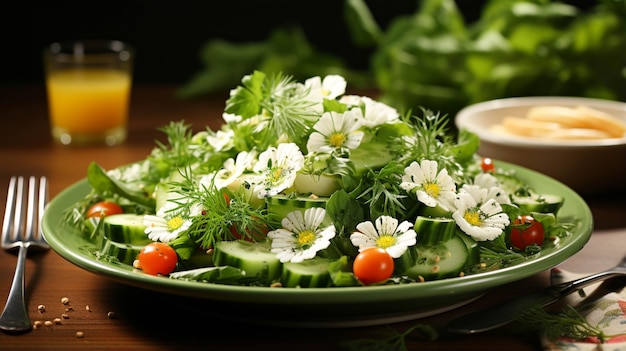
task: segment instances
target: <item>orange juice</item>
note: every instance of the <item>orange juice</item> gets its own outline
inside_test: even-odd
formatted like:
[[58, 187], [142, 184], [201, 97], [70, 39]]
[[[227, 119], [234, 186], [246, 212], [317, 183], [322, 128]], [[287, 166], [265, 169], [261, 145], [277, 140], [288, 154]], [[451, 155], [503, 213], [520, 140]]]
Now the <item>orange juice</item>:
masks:
[[[125, 139], [131, 84], [131, 76], [126, 72], [103, 69], [69, 69], [49, 73], [46, 78], [51, 126], [54, 137], [64, 143], [68, 144], [75, 141], [83, 142], [96, 141], [104, 141], [111, 145]], [[121, 140], [106, 141], [107, 138], [121, 138]], [[67, 142], [63, 141], [63, 137], [68, 138]]]

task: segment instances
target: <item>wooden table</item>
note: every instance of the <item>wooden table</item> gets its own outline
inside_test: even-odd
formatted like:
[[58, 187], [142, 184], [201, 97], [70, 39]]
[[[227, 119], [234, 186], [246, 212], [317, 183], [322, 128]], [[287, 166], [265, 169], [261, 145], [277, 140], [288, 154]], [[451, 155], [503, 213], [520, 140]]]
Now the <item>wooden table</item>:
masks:
[[[386, 327], [330, 328], [283, 328], [223, 320], [214, 317], [212, 311], [218, 304], [153, 292], [119, 283], [82, 269], [68, 262], [53, 251], [28, 257], [26, 269], [26, 294], [28, 309], [33, 320], [52, 320], [66, 312], [70, 318], [62, 320], [62, 324], [38, 328], [27, 334], [15, 335], [0, 334], [0, 348], [8, 350], [178, 350], [183, 349], [322, 350], [341, 350], [344, 341], [366, 338], [377, 338]], [[46, 175], [50, 181], [50, 195], [54, 196], [73, 183], [85, 177], [88, 164], [94, 160], [107, 169], [145, 158], [154, 146], [154, 139], [164, 140], [158, 129], [173, 120], [184, 120], [193, 125], [195, 131], [203, 130], [207, 124], [215, 130], [221, 123], [221, 114], [227, 94], [194, 101], [180, 101], [173, 98], [174, 86], [136, 86], [133, 91], [129, 137], [126, 143], [113, 147], [95, 147], [73, 148], [53, 144], [50, 137], [45, 92], [43, 86], [0, 87], [0, 209], [5, 207], [7, 182], [12, 175]], [[608, 196], [590, 196], [586, 198], [595, 217], [596, 228], [588, 244], [578, 253], [562, 264], [563, 268], [577, 272], [590, 272], [610, 267], [619, 261], [626, 251], [626, 225], [623, 218], [626, 211], [625, 194], [613, 194]], [[469, 336], [442, 335], [437, 342], [427, 342], [409, 337], [406, 342], [410, 350], [539, 350], [541, 345], [537, 336], [521, 334], [513, 326], [482, 334]], [[419, 320], [389, 325], [401, 332], [418, 323], [441, 327], [453, 317], [548, 285], [548, 271], [495, 289], [478, 300], [455, 310]], [[0, 299], [4, 299], [8, 292], [16, 261], [15, 255], [0, 250]], [[69, 298], [73, 311], [65, 312], [67, 306], [60, 303], [63, 297]], [[36, 307], [46, 305], [46, 313], [40, 313]], [[113, 312], [117, 318], [109, 319], [108, 312]], [[81, 339], [75, 335], [79, 331], [85, 334]]]

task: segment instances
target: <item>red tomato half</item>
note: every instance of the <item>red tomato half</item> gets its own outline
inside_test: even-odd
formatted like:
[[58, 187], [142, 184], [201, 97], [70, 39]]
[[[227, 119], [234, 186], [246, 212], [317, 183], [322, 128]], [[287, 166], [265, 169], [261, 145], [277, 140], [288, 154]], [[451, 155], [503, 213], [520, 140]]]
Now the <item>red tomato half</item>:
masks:
[[365, 285], [369, 285], [384, 282], [392, 276], [394, 269], [394, 262], [392, 257], [382, 248], [372, 247], [358, 253], [353, 264], [353, 273], [358, 280]]
[[87, 218], [97, 217], [101, 218], [110, 215], [123, 213], [122, 207], [116, 203], [111, 201], [102, 201], [94, 204], [89, 208], [86, 214]]
[[495, 170], [495, 166], [491, 158], [484, 157], [483, 159], [482, 157], [481, 167], [484, 173], [485, 172], [492, 172]]
[[140, 252], [137, 257], [139, 264], [139, 268], [145, 272], [152, 275], [167, 275], [175, 269], [178, 259], [177, 255], [174, 249], [165, 243], [159, 242], [154, 242], [145, 246]]
[[517, 249], [524, 250], [527, 246], [535, 244], [541, 246], [545, 238], [545, 231], [543, 225], [538, 221], [528, 214], [523, 216], [520, 216], [513, 221], [513, 226], [511, 230], [510, 239], [512, 245]]

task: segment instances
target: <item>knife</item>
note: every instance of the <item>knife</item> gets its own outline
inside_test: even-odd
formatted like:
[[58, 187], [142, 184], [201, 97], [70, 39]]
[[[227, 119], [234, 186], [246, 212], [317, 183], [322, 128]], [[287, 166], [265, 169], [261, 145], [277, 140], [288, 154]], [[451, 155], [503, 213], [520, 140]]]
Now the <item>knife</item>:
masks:
[[626, 257], [619, 265], [607, 270], [570, 281], [551, 286], [539, 291], [504, 302], [503, 304], [469, 313], [456, 318], [451, 321], [447, 324], [447, 330], [452, 333], [461, 334], [472, 334], [491, 330], [513, 322], [520, 313], [532, 307], [545, 307], [578, 290], [593, 283], [613, 277], [626, 275]]

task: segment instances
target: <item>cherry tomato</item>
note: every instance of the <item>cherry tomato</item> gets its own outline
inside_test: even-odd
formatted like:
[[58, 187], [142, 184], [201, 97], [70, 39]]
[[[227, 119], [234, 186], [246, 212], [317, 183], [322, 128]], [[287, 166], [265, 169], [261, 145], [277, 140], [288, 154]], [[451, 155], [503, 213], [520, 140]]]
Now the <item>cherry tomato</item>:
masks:
[[510, 239], [512, 245], [517, 249], [524, 250], [527, 246], [535, 244], [541, 246], [545, 238], [545, 231], [543, 225], [533, 217], [529, 215], [524, 215], [516, 218], [513, 222], [513, 226], [511, 230]]
[[88, 218], [97, 217], [101, 218], [110, 215], [123, 213], [123, 210], [121, 206], [114, 202], [105, 200], [105, 201], [98, 202], [92, 205], [88, 210], [86, 215]]
[[138, 268], [142, 269], [145, 272], [152, 275], [167, 275], [175, 269], [178, 259], [177, 255], [174, 249], [166, 243], [158, 242], [154, 242], [145, 246], [140, 252], [137, 257], [138, 263]]
[[394, 262], [392, 257], [382, 248], [372, 247], [359, 252], [355, 258], [353, 265], [353, 273], [358, 280], [365, 285], [369, 285], [384, 282], [392, 276], [394, 268]]
[[484, 173], [485, 172], [492, 172], [495, 170], [495, 166], [493, 163], [492, 159], [487, 157], [483, 157], [485, 158], [482, 158], [481, 167]]

